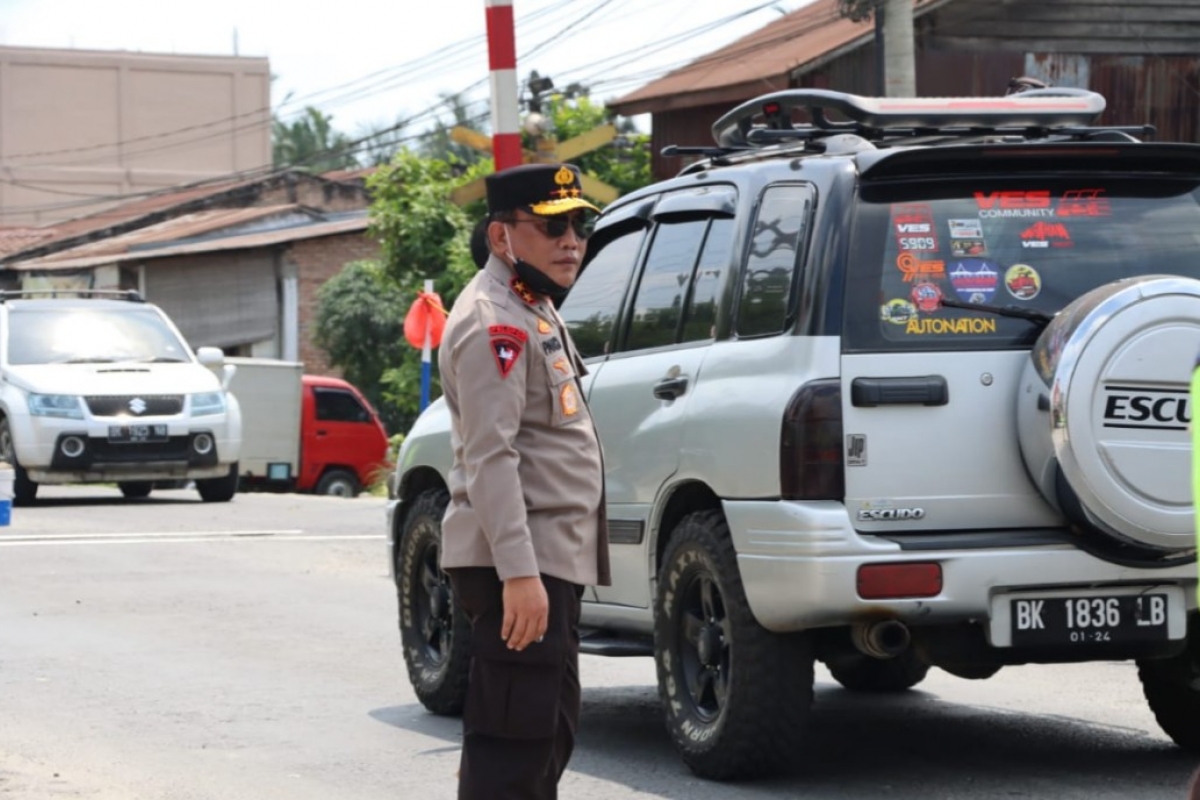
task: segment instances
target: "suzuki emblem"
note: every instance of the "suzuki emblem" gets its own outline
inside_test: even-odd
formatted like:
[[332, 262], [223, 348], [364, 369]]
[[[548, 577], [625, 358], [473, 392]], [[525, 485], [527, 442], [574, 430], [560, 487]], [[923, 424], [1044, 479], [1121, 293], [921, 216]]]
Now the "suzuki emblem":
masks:
[[146, 402], [140, 398], [133, 398], [128, 405], [130, 410], [135, 414], [140, 415], [146, 410], [147, 406]]

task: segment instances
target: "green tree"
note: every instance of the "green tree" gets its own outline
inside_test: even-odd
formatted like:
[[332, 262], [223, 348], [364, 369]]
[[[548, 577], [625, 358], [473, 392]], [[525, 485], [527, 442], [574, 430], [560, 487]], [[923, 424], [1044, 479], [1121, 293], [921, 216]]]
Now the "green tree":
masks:
[[[380, 275], [400, 297], [401, 319], [423, 288], [425, 279], [431, 279], [447, 310], [476, 270], [469, 253], [469, 233], [475, 218], [448, 199], [451, 189], [473, 179], [487, 167], [483, 163], [457, 177], [447, 162], [402, 150], [394, 159], [367, 179], [372, 196], [370, 233], [382, 242], [382, 258], [379, 267]], [[421, 362], [420, 351], [404, 342], [402, 329], [397, 325], [392, 334], [400, 344], [400, 353], [389, 353], [390, 362], [379, 377], [381, 395], [403, 425], [396, 430], [406, 430], [419, 411]], [[431, 396], [441, 394], [435, 370]]]
[[319, 289], [313, 337], [314, 343], [326, 351], [331, 361], [341, 368], [346, 379], [360, 388], [378, 410], [389, 433], [400, 430], [405, 421], [386, 397], [382, 389], [382, 377], [389, 368], [401, 360], [407, 347], [402, 337], [402, 327], [407, 308], [401, 289], [385, 276], [380, 263], [373, 261], [359, 261], [348, 264]]
[[345, 134], [334, 130], [331, 116], [309, 105], [303, 113], [289, 123], [281, 120], [277, 117], [273, 120], [272, 131], [273, 165], [277, 168], [292, 167], [318, 173], [334, 170], [357, 168], [359, 164], [353, 152], [353, 141]]

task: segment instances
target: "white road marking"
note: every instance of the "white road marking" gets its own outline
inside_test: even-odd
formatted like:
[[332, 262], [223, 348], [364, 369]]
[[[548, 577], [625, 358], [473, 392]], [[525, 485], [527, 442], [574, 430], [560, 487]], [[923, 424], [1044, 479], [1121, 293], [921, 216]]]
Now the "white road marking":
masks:
[[267, 536], [303, 534], [303, 529], [278, 529], [280, 530], [186, 531], [148, 531], [102, 532], [54, 534], [46, 533], [13, 534], [9, 537], [0, 531], [0, 541], [8, 539], [63, 539], [117, 537], [169, 537], [192, 536]]
[[388, 538], [382, 534], [305, 534], [300, 530], [279, 531], [244, 531], [120, 533], [71, 534], [34, 534], [5, 537], [0, 533], [0, 547], [63, 545], [163, 544], [192, 543], [260, 539], [284, 541], [382, 540]]

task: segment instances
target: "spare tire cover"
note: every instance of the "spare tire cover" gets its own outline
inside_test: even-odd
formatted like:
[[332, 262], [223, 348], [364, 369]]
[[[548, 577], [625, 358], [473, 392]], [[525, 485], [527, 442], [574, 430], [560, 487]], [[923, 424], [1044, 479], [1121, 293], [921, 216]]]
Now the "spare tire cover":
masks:
[[1019, 384], [1017, 417], [1022, 455], [1030, 473], [1045, 498], [1063, 510], [1058, 473], [1076, 497], [1086, 519], [1077, 520], [1121, 542], [1164, 552], [1196, 547], [1191, 484], [1188, 387], [1200, 347], [1200, 281], [1175, 276], [1157, 275], [1118, 281], [1086, 293], [1060, 312], [1037, 340]]

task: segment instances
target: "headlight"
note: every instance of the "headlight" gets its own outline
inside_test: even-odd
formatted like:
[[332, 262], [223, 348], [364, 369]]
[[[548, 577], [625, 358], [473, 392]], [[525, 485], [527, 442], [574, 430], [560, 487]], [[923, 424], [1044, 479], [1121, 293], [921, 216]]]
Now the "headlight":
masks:
[[83, 419], [83, 410], [78, 396], [66, 395], [30, 394], [28, 398], [28, 405], [31, 414], [35, 416], [53, 417], [71, 419]]
[[192, 416], [203, 416], [224, 413], [226, 409], [224, 394], [219, 392], [210, 392], [191, 395], [191, 410]]

